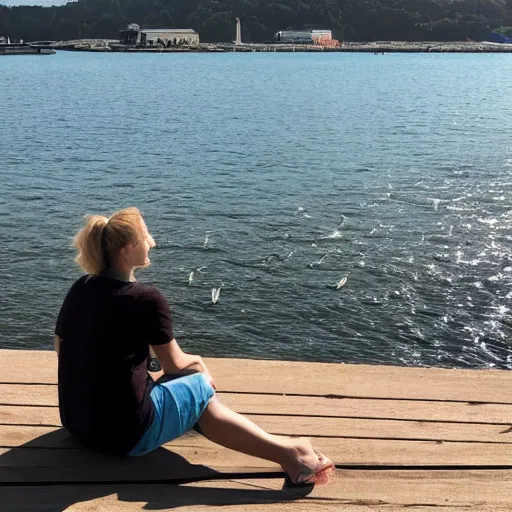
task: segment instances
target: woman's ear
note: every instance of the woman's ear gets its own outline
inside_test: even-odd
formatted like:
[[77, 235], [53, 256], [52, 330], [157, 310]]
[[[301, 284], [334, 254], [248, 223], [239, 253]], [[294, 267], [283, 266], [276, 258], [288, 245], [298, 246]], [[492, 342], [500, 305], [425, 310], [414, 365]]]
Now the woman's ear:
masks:
[[119, 256], [122, 261], [128, 261], [130, 252], [130, 248], [131, 244], [128, 244], [120, 248], [119, 252]]

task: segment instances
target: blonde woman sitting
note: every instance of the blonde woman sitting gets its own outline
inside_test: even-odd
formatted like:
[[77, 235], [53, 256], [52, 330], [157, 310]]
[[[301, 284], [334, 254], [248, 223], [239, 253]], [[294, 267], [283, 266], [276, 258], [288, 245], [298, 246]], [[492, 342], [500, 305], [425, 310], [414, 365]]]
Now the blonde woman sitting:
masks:
[[[313, 449], [308, 439], [271, 435], [246, 418], [223, 405], [216, 396], [214, 380], [201, 357], [183, 352], [174, 337], [171, 313], [166, 298], [154, 287], [136, 282], [134, 270], [150, 265], [148, 253], [155, 244], [138, 209], [128, 208], [113, 214], [110, 218], [94, 215], [88, 217], [85, 226], [75, 235], [74, 244], [78, 251], [76, 260], [86, 273], [72, 285], [61, 308], [56, 325], [56, 348], [59, 360], [58, 375], [59, 406], [62, 424], [83, 445], [104, 453], [133, 456], [144, 455], [195, 427], [210, 440], [231, 449], [275, 462], [284, 468], [289, 483], [297, 485], [327, 482], [334, 467], [330, 460]], [[166, 382], [154, 382], [146, 370], [151, 347], [165, 373], [184, 375]], [[104, 366], [105, 358], [109, 363], [107, 372]]]

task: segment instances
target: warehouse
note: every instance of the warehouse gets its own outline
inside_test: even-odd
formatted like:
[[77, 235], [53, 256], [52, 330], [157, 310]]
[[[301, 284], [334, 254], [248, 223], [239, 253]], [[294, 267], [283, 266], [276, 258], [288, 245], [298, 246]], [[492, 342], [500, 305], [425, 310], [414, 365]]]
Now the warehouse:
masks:
[[199, 43], [199, 34], [192, 29], [158, 28], [160, 27], [141, 27], [136, 24], [130, 24], [127, 28], [120, 31], [120, 44], [139, 46], [162, 46], [166, 47], [187, 45], [185, 46], [197, 46]]

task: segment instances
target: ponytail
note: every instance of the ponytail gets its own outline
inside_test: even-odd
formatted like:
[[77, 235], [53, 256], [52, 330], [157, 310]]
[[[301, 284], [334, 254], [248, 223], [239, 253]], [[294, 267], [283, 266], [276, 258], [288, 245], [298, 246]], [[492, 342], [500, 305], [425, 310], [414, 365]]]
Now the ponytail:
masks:
[[74, 236], [73, 245], [78, 252], [75, 258], [76, 263], [84, 270], [88, 273], [97, 275], [107, 268], [108, 264], [105, 260], [104, 249], [105, 229], [108, 222], [108, 218], [103, 216], [95, 215], [86, 216], [86, 225]]

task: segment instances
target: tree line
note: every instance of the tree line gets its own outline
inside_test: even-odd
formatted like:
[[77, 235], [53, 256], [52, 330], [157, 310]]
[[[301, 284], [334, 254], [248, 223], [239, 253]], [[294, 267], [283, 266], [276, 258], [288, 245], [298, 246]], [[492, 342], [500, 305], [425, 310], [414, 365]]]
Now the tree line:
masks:
[[0, 6], [0, 36], [8, 36], [13, 40], [35, 41], [40, 40], [66, 40], [84, 38], [99, 38], [118, 39], [119, 31], [130, 23], [145, 25], [195, 29], [203, 42], [231, 42], [235, 36], [235, 18], [240, 17], [242, 24], [242, 37], [245, 42], [263, 42], [272, 40], [275, 32], [289, 28], [315, 28], [332, 29], [334, 37], [341, 40], [360, 41], [393, 40], [420, 41], [485, 40], [492, 29], [510, 35], [512, 31], [512, 0], [255, 0], [78, 0], [59, 7]]

